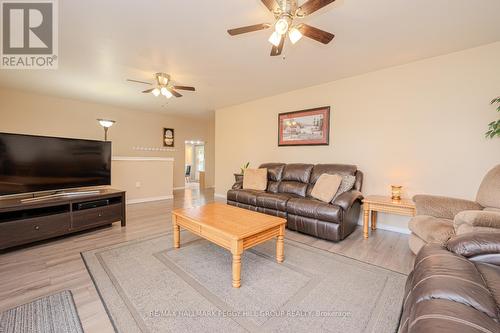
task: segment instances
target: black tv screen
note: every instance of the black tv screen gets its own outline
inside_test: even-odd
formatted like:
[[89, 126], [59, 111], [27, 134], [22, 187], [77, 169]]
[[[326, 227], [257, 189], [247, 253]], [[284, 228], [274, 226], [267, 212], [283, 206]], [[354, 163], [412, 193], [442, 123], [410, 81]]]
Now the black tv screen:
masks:
[[111, 142], [62, 138], [40, 136], [0, 133], [0, 195], [7, 195], [93, 186], [110, 185], [111, 179]]

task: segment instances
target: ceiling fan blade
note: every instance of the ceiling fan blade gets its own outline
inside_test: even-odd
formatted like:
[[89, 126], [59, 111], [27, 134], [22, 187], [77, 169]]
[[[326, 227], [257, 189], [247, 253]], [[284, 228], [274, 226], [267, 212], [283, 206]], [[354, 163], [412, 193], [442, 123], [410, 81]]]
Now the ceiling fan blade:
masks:
[[178, 97], [182, 97], [182, 95], [173, 89], [172, 88], [168, 88], [168, 89], [174, 96], [178, 98]]
[[306, 24], [300, 24], [297, 28], [303, 35], [307, 37], [322, 43], [324, 44], [328, 44], [335, 37], [334, 35], [330, 33], [314, 27], [310, 26]]
[[178, 90], [184, 90], [191, 91], [195, 91], [195, 88], [194, 87], [186, 86], [175, 86], [172, 88], [174, 88]]
[[144, 91], [141, 92], [144, 93], [150, 93], [156, 88], [152, 88]]
[[336, 0], [309, 0], [301, 6], [299, 7], [299, 11], [303, 16], [309, 15], [314, 12], [326, 6], [335, 1]]
[[261, 0], [264, 5], [272, 12], [274, 12], [279, 11], [277, 10], [281, 8], [276, 0]]
[[252, 32], [267, 29], [271, 26], [271, 24], [265, 23], [263, 24], [259, 24], [242, 27], [228, 30], [226, 31], [232, 36], [238, 35], [240, 34]]
[[281, 37], [280, 44], [277, 46], [275, 46], [273, 45], [270, 56], [276, 56], [281, 55], [285, 40], [285, 35], [282, 35]]
[[142, 81], [131, 79], [126, 79], [126, 81], [131, 82], [145, 84], [150, 85], [153, 83]]

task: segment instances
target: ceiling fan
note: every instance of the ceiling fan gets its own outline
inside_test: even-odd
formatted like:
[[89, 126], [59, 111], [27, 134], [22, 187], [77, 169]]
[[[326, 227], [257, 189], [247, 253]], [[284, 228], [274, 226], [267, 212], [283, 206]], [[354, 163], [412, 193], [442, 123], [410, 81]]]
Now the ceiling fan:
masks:
[[269, 42], [273, 45], [270, 56], [277, 56], [281, 54], [287, 34], [293, 45], [304, 36], [327, 45], [335, 36], [330, 33], [303, 23], [293, 25], [295, 19], [301, 19], [322, 8], [336, 0], [308, 0], [302, 6], [298, 6], [298, 0], [261, 0], [264, 5], [272, 12], [276, 20], [274, 24], [264, 23], [227, 30], [231, 36], [267, 29], [273, 26], [275, 30], [270, 37]]
[[152, 93], [156, 97], [162, 95], [169, 99], [173, 96], [178, 97], [183, 97], [180, 93], [175, 90], [195, 91], [195, 87], [186, 86], [174, 85], [169, 74], [163, 73], [154, 73], [154, 83], [131, 79], [127, 79], [127, 81], [132, 82], [146, 84], [156, 86], [153, 88], [142, 91], [142, 93]]

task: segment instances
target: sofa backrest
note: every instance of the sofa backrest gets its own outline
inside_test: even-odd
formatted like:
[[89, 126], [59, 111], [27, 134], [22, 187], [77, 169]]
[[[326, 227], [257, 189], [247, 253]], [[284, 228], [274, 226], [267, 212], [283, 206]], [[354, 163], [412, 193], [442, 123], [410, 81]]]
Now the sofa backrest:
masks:
[[278, 191], [278, 187], [281, 181], [284, 169], [286, 164], [282, 163], [267, 163], [260, 165], [259, 169], [260, 168], [266, 168], [267, 170], [267, 180], [268, 178], [267, 187], [267, 191], [273, 193], [277, 193]]
[[318, 164], [313, 167], [306, 195], [309, 196], [316, 182], [322, 174], [338, 174], [342, 176], [347, 175], [356, 177], [356, 182], [354, 185], [354, 189], [361, 191], [363, 175], [360, 171], [358, 171], [356, 165], [334, 164]]
[[482, 182], [478, 191], [476, 201], [483, 207], [500, 209], [500, 165], [497, 165], [487, 173]]
[[304, 197], [309, 196], [311, 191], [319, 177], [324, 173], [330, 174], [351, 175], [356, 177], [356, 181], [353, 188], [361, 192], [363, 180], [363, 174], [355, 165], [335, 164], [319, 164], [315, 165], [309, 164], [295, 164], [273, 163], [266, 163], [259, 166], [268, 170], [268, 178], [267, 191], [273, 193], [292, 193]]
[[278, 187], [278, 193], [288, 193], [295, 194], [300, 196], [305, 197], [307, 192], [307, 188], [310, 180], [312, 170], [314, 166], [311, 164], [287, 164], [284, 169], [281, 181]]

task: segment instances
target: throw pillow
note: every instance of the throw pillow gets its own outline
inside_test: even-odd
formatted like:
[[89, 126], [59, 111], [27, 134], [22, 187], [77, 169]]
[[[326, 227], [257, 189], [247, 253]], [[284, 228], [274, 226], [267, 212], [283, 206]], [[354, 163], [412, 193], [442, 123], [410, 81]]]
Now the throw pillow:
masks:
[[343, 193], [344, 193], [351, 190], [353, 188], [356, 181], [356, 177], [354, 176], [349, 175], [346, 175], [342, 176], [342, 181], [337, 192], [333, 198], [332, 201], [333, 201], [339, 196]]
[[259, 190], [264, 191], [267, 187], [267, 169], [263, 168], [259, 169], [251, 169], [247, 168], [244, 172], [243, 183], [243, 189]]
[[342, 181], [342, 177], [337, 174], [332, 175], [330, 174], [322, 174], [318, 179], [315, 184], [311, 192], [311, 196], [317, 199], [327, 203], [331, 202], [338, 190]]

